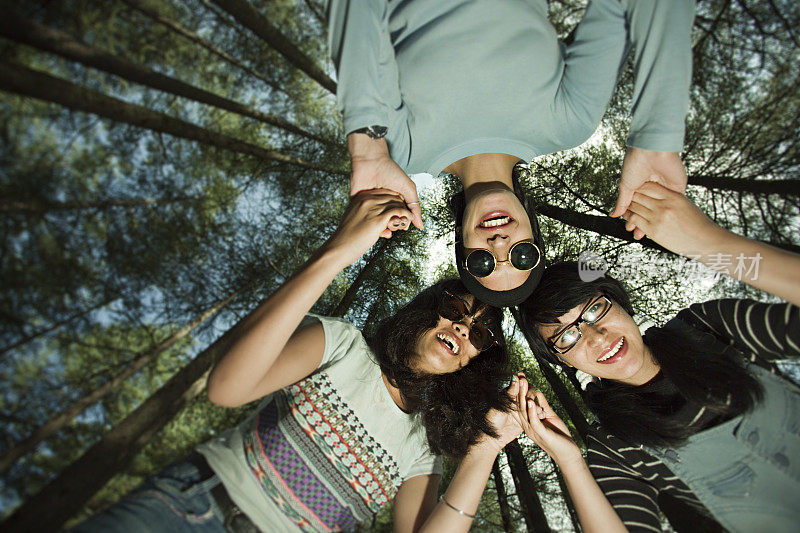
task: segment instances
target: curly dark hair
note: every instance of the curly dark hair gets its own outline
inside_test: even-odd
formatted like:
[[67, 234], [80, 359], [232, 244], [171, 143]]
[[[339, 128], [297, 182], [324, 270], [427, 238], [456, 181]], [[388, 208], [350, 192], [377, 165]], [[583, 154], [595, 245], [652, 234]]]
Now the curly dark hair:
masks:
[[446, 374], [429, 374], [416, 371], [411, 368], [418, 355], [414, 350], [423, 334], [436, 327], [439, 317], [437, 311], [445, 290], [457, 296], [467, 296], [467, 292], [460, 280], [444, 280], [424, 290], [396, 313], [379, 324], [375, 334], [367, 340], [382, 371], [392, 385], [398, 388], [408, 411], [419, 416], [426, 431], [429, 446], [432, 452], [456, 458], [463, 457], [482, 434], [497, 437], [494, 427], [485, 419], [492, 408], [507, 411], [511, 408], [511, 401], [505, 390], [510, 376], [509, 359], [501, 329], [502, 314], [499, 309], [483, 304], [482, 314], [501, 343], [483, 351], [460, 370]]
[[[587, 387], [587, 405], [607, 431], [631, 443], [661, 446], [679, 446], [700, 429], [675, 416], [677, 409], [688, 401], [704, 407], [719, 420], [727, 419], [752, 409], [762, 395], [760, 384], [742, 365], [743, 357], [730, 353], [733, 348], [686, 324], [673, 326], [669, 324], [663, 327], [652, 327], [645, 332], [644, 339], [666, 379], [656, 380], [641, 386], [633, 386], [611, 380], [602, 380]], [[634, 314], [627, 291], [619, 281], [607, 275], [590, 282], [580, 280], [578, 262], [560, 262], [547, 268], [538, 287], [520, 307], [525, 327], [531, 334], [534, 354], [554, 364], [565, 365], [550, 350], [538, 329], [537, 325], [557, 323], [559, 316], [601, 294], [606, 295], [630, 315]]]

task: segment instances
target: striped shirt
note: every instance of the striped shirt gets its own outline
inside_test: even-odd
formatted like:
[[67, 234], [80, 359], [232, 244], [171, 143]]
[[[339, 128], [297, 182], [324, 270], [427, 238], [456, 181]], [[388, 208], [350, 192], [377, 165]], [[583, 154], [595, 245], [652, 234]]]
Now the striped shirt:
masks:
[[[593, 475], [608, 499], [630, 531], [660, 531], [659, 503], [663, 509], [665, 499], [685, 503], [694, 511], [691, 522], [687, 522], [693, 531], [719, 531], [723, 530], [689, 488], [660, 460], [637, 445], [632, 445], [606, 432], [595, 423], [587, 436], [587, 460]], [[749, 362], [762, 366], [773, 372], [778, 372], [774, 362], [781, 359], [800, 357], [800, 308], [790, 304], [765, 304], [750, 300], [724, 299], [693, 305], [678, 313], [677, 317], [688, 324], [711, 334], [740, 351]], [[699, 408], [690, 418], [695, 424], [704, 418], [704, 408]], [[678, 524], [672, 523], [676, 529], [682, 529]], [[682, 417], [688, 413], [680, 412]]]

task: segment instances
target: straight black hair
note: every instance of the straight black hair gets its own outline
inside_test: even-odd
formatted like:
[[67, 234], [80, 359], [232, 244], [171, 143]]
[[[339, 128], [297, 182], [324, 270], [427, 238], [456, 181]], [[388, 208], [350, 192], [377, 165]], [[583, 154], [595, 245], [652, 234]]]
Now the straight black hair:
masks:
[[[679, 321], [674, 321], [663, 327], [654, 327], [647, 330], [643, 339], [660, 367], [663, 379], [655, 379], [643, 386], [633, 386], [611, 380], [602, 380], [587, 386], [587, 404], [607, 431], [633, 444], [676, 447], [685, 443], [686, 439], [704, 428], [677, 417], [677, 412], [688, 403], [705, 408], [708, 415], [718, 420], [727, 419], [751, 410], [762, 397], [761, 385], [744, 367], [744, 358], [734, 348], [719, 341], [711, 335]], [[525, 324], [534, 341], [536, 355], [556, 364], [564, 365], [548, 348], [538, 329], [538, 325], [558, 322], [558, 318], [576, 307], [603, 293], [632, 316], [633, 312], [627, 291], [620, 282], [607, 275], [589, 282], [580, 280], [578, 262], [561, 262], [547, 268], [537, 289], [521, 306]]]
[[424, 333], [436, 327], [439, 318], [438, 309], [445, 291], [462, 297], [468, 294], [460, 280], [444, 280], [424, 290], [396, 313], [379, 324], [375, 334], [367, 340], [383, 373], [392, 384], [398, 388], [408, 411], [419, 416], [425, 429], [431, 451], [457, 458], [463, 457], [482, 434], [497, 437], [496, 431], [486, 419], [489, 409], [510, 410], [511, 402], [505, 388], [510, 377], [509, 359], [502, 333], [502, 312], [498, 309], [482, 303], [482, 320], [487, 321], [500, 344], [482, 351], [460, 370], [446, 374], [429, 374], [412, 370], [413, 363], [419, 355], [415, 351], [418, 341]]

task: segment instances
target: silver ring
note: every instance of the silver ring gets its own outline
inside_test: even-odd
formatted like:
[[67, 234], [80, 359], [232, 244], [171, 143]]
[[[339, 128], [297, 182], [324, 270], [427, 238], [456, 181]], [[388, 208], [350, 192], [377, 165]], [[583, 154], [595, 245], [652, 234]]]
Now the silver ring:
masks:
[[420, 203], [418, 202], [406, 202], [407, 205], [420, 205]]

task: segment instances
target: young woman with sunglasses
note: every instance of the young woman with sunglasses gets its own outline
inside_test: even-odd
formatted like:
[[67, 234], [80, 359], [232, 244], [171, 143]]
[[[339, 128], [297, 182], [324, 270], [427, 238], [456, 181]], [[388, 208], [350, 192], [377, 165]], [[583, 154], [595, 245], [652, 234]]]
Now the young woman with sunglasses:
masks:
[[643, 337], [633, 319], [628, 294], [620, 283], [608, 276], [589, 282], [580, 281], [577, 263], [561, 263], [548, 267], [539, 286], [521, 308], [537, 345], [537, 354], [555, 364], [574, 367], [599, 379], [587, 386], [587, 404], [599, 419], [587, 436], [587, 466], [563, 422], [553, 413], [541, 393], [530, 393], [524, 431], [559, 464], [585, 531], [660, 531], [659, 505], [668, 500], [690, 506], [692, 512], [674, 526], [699, 531], [796, 531], [800, 516], [800, 388], [782, 376], [774, 361], [800, 356], [800, 256], [722, 230], [682, 196], [653, 183], [636, 192], [626, 218], [664, 247], [687, 256], [698, 254], [709, 265], [721, 256], [760, 258], [758, 270], [746, 272], [744, 280], [789, 302], [768, 304], [747, 300], [718, 300], [690, 306], [662, 327], [649, 328]]
[[[79, 525], [75, 531], [332, 531], [352, 528], [373, 517], [384, 504], [394, 501], [395, 531], [468, 531], [498, 450], [522, 432], [517, 418], [509, 413], [513, 404], [520, 401], [518, 381], [506, 391], [508, 359], [500, 328], [501, 312], [474, 300], [457, 280], [434, 284], [378, 326], [376, 336], [366, 340], [355, 327], [340, 319], [305, 316], [340, 270], [359, 259], [400, 217], [411, 217], [397, 192], [377, 189], [354, 196], [337, 231], [297, 273], [246, 318], [208, 379], [208, 397], [217, 404], [234, 407], [262, 399], [253, 414], [242, 424], [200, 447], [188, 459], [172, 464], [114, 506]], [[462, 459], [452, 483], [437, 502], [442, 452]]]
[[635, 84], [632, 103], [633, 115], [615, 216], [623, 213], [635, 188], [654, 177], [679, 192], [686, 187], [686, 176], [677, 152], [682, 148], [691, 66], [690, 32], [694, 13], [693, 0], [591, 0], [569, 44], [561, 43], [547, 16], [548, 8], [545, 0], [328, 0], [327, 6], [329, 50], [338, 74], [337, 93], [352, 162], [351, 193], [379, 186], [401, 192], [413, 214], [411, 222], [422, 227], [416, 188], [406, 173], [428, 173], [435, 177], [444, 170], [461, 178], [467, 202], [463, 217], [457, 220], [465, 248], [485, 250], [494, 257], [495, 269], [478, 265], [490, 262], [488, 256], [477, 263], [478, 277], [462, 269], [463, 282], [484, 288], [477, 297], [495, 306], [516, 305], [535, 287], [536, 269], [515, 268], [509, 252], [513, 244], [533, 239], [535, 230], [512, 184], [512, 169], [518, 162], [577, 146], [592, 136], [604, 114], [629, 50], [634, 49]]

